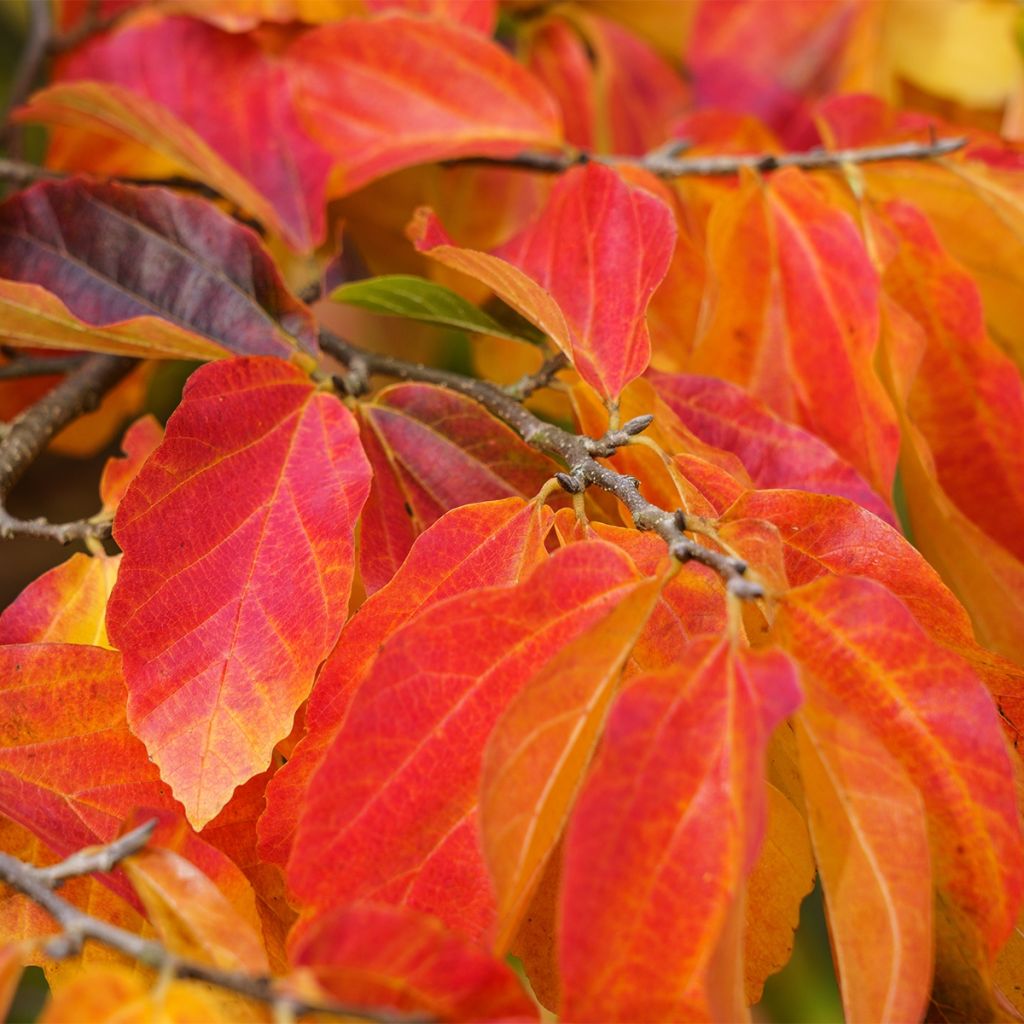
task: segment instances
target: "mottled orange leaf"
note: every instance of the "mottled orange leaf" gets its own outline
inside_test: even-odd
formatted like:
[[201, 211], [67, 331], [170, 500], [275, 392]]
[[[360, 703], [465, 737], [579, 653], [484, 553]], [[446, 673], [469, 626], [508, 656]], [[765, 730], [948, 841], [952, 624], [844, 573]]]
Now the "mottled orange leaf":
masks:
[[612, 546], [595, 540], [561, 549], [517, 587], [479, 588], [434, 605], [389, 638], [354, 699], [342, 727], [310, 784], [288, 867], [288, 883], [304, 907], [324, 909], [362, 898], [412, 906], [436, 914], [450, 926], [479, 937], [495, 925], [495, 896], [479, 845], [478, 782], [484, 749], [497, 718], [530, 677], [631, 591], [637, 576], [628, 559]]
[[310, 970], [317, 983], [331, 996], [348, 1004], [421, 1013], [435, 1019], [457, 1022], [537, 1019], [536, 1009], [509, 968], [467, 938], [447, 929], [436, 919], [408, 908], [360, 902], [331, 910], [299, 925], [291, 936], [289, 946], [293, 965]]
[[174, 851], [153, 845], [125, 861], [123, 866], [161, 940], [170, 951], [180, 956], [209, 963], [223, 969], [253, 973], [267, 973], [269, 967], [257, 919], [256, 927], [240, 913], [213, 881], [193, 863]]
[[5, 944], [0, 949], [0, 1012], [6, 1020], [23, 971], [23, 954], [16, 944]]
[[316, 681], [306, 712], [306, 733], [287, 763], [267, 787], [267, 809], [259, 824], [259, 850], [264, 859], [284, 866], [302, 807], [302, 798], [312, 775], [343, 722], [353, 696], [366, 677], [383, 643], [406, 622], [437, 602], [482, 587], [515, 584], [547, 557], [543, 541], [551, 520], [550, 511], [515, 497], [499, 501], [463, 506], [444, 515], [415, 542], [405, 562], [391, 580], [365, 602], [343, 630]]
[[933, 999], [974, 1020], [994, 1016], [990, 975], [995, 954], [1011, 932], [1024, 892], [1024, 854], [1014, 792], [1014, 775], [992, 700], [964, 661], [931, 641], [896, 597], [869, 579], [827, 577], [788, 594], [777, 622], [790, 650], [800, 663], [816, 706], [863, 724], [903, 769], [922, 795], [927, 816], [933, 875], [937, 889], [935, 985]]
[[[125, 692], [120, 657], [115, 651], [82, 645], [47, 643], [0, 646], [0, 811], [35, 834], [57, 855], [68, 855], [76, 849], [115, 839], [122, 823], [138, 805], [173, 809], [176, 805], [141, 743], [128, 731], [124, 711]], [[127, 897], [129, 890], [122, 877], [103, 876], [117, 893]]]
[[798, 716], [797, 736], [809, 819], [818, 869], [824, 890], [831, 942], [838, 973], [846, 1021], [872, 1022], [921, 1020], [927, 1006], [932, 976], [932, 877], [924, 803], [917, 789], [867, 721], [853, 713], [833, 693], [817, 688], [813, 675], [808, 678], [807, 701]]
[[361, 523], [360, 574], [370, 594], [390, 580], [407, 555], [415, 538], [447, 511], [464, 504], [494, 500], [515, 495], [532, 498], [559, 467], [519, 439], [515, 432], [471, 399], [429, 384], [410, 383], [391, 386], [360, 406], [363, 443], [375, 474]]
[[[986, 319], [994, 339], [1019, 367], [1024, 369], [1024, 348], [1019, 327], [1024, 311], [1024, 212], [1024, 192], [1015, 149], [992, 136], [968, 145], [964, 151], [937, 160], [888, 162], [862, 166], [860, 176], [867, 197], [878, 200], [909, 200], [924, 211], [947, 250], [968, 270], [982, 294]], [[961, 125], [946, 125], [933, 118], [892, 110], [878, 97], [860, 95], [833, 97], [819, 106], [817, 113], [823, 136], [830, 146], [843, 147], [927, 140], [933, 132], [942, 138], [969, 135]]]
[[75, 180], [40, 183], [8, 199], [0, 209], [0, 307], [4, 309], [7, 341], [18, 345], [107, 351], [130, 355], [209, 359], [235, 354], [275, 355], [308, 365], [318, 346], [311, 312], [288, 291], [268, 252], [254, 233], [205, 202], [163, 190]]
[[444, 22], [396, 15], [317, 28], [296, 40], [289, 52], [295, 103], [307, 131], [334, 156], [339, 183], [331, 192], [346, 194], [383, 175], [411, 165], [462, 156], [510, 156], [524, 149], [558, 146], [562, 137], [556, 105], [540, 84], [495, 43], [470, 30]]
[[624, 689], [612, 710], [599, 754], [575, 806], [566, 837], [559, 951], [563, 992], [561, 1015], [570, 1020], [702, 1019], [712, 1014], [705, 974], [727, 919], [757, 856], [765, 827], [764, 750], [773, 728], [800, 703], [793, 664], [781, 653], [733, 651], [728, 640], [711, 637], [696, 641], [672, 670], [636, 678]]
[[784, 418], [815, 433], [860, 472], [879, 495], [891, 493], [899, 442], [895, 412], [873, 365], [879, 337], [878, 274], [872, 266], [859, 231], [846, 213], [830, 205], [815, 182], [797, 169], [787, 169], [773, 176], [767, 183], [746, 175], [739, 189], [721, 196], [713, 207], [707, 229], [710, 283], [690, 367], [694, 372], [733, 380]]
[[296, 709], [310, 689], [316, 669], [335, 641], [345, 617], [353, 571], [353, 527], [369, 487], [369, 469], [358, 442], [354, 420], [342, 404], [288, 364], [272, 359], [245, 359], [206, 365], [192, 375], [160, 446], [153, 452], [118, 508], [113, 534], [125, 553], [107, 617], [112, 640], [124, 654], [129, 720], [198, 828], [216, 816], [237, 786], [267, 768], [274, 744], [288, 734]]
[[764, 841], [747, 883], [745, 939], [743, 953], [745, 1003], [752, 1005], [760, 1000], [767, 977], [783, 968], [790, 959], [802, 901], [813, 887], [816, 871], [810, 838], [804, 816], [780, 789], [768, 782], [766, 789], [768, 814]]
[[1024, 452], [1020, 440], [1024, 433], [1024, 389], [1018, 369], [989, 339], [985, 327], [981, 296], [973, 279], [949, 256], [921, 211], [906, 201], [891, 201], [880, 210], [881, 226], [894, 250], [884, 266], [883, 283], [887, 293], [923, 328], [925, 344], [907, 399], [907, 414], [928, 443], [939, 486], [971, 520], [1019, 559], [1024, 558], [1020, 525], [1024, 520]]
[[35, 579], [0, 615], [0, 644], [15, 644], [49, 642], [90, 645], [109, 648], [105, 622], [107, 604], [117, 576], [120, 556], [89, 556], [77, 553], [69, 559]]
[[112, 516], [128, 488], [138, 474], [149, 455], [157, 448], [163, 437], [163, 429], [158, 420], [150, 413], [135, 421], [125, 432], [120, 445], [124, 455], [112, 457], [105, 464], [99, 486], [104, 511]]
[[494, 728], [483, 756], [479, 810], [482, 845], [498, 896], [498, 928], [495, 949], [506, 952], [550, 854], [562, 832], [573, 801], [591, 759], [630, 652], [643, 631], [663, 584], [663, 578], [643, 581], [609, 613], [562, 650], [513, 698]]
[[570, 357], [583, 378], [605, 397], [615, 400], [625, 385], [644, 371], [650, 358], [650, 340], [645, 320], [647, 305], [668, 268], [677, 232], [671, 211], [648, 191], [627, 184], [615, 171], [600, 164], [590, 164], [561, 176], [539, 218], [491, 254], [456, 247], [445, 234], [434, 216], [423, 212], [411, 228], [418, 248], [446, 265], [477, 277], [541, 329]]
[[860, 474], [825, 443], [813, 434], [780, 418], [749, 393], [725, 380], [686, 374], [667, 374], [651, 371], [647, 375], [661, 400], [704, 442], [739, 456], [755, 485], [760, 488], [794, 488], [845, 497], [860, 504], [890, 524], [895, 524], [888, 503], [869, 487]]
[[165, 985], [157, 985], [153, 978], [139, 975], [136, 971], [115, 965], [96, 965], [88, 968], [67, 984], [49, 1001], [40, 1017], [41, 1024], [64, 1024], [72, 1020], [88, 1021], [92, 1024], [193, 1024], [197, 1021], [223, 1022], [267, 1019], [256, 1010], [244, 1017], [238, 1017], [238, 1003], [230, 1004], [231, 1013], [216, 993], [198, 982], [172, 981]]

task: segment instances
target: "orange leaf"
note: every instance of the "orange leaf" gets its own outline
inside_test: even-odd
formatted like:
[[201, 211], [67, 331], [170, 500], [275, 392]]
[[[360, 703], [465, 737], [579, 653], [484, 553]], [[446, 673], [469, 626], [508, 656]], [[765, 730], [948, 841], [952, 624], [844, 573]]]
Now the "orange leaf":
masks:
[[131, 483], [137, 475], [145, 461], [159, 445], [163, 437], [163, 428], [153, 415], [148, 414], [133, 423], [125, 432], [121, 442], [124, 457], [111, 457], [105, 464], [99, 486], [104, 512], [113, 514]]
[[360, 571], [368, 592], [373, 593], [393, 577], [417, 536], [446, 512], [461, 505], [495, 500], [514, 495], [533, 497], [557, 470], [556, 464], [525, 444], [512, 430], [471, 399], [431, 385], [412, 383], [391, 386], [360, 406], [363, 442], [375, 474], [361, 524]]
[[295, 368], [275, 359], [247, 359], [210, 364], [193, 374], [160, 446], [149, 458], [118, 509], [113, 533], [125, 553], [107, 618], [112, 639], [124, 654], [130, 722], [182, 802], [191, 822], [200, 828], [224, 806], [235, 787], [267, 767], [274, 744], [288, 734], [296, 709], [308, 693], [317, 666], [331, 648], [345, 618], [353, 570], [353, 527], [369, 486], [369, 472], [350, 413], [333, 396], [319, 390]]
[[524, 149], [558, 146], [562, 130], [554, 103], [540, 84], [495, 43], [468, 29], [438, 21], [399, 15], [319, 27], [298, 38], [289, 51], [295, 102], [306, 129], [316, 141], [334, 155], [341, 185], [335, 194], [345, 194], [402, 167], [462, 156], [510, 156]]
[[[7, 340], [18, 345], [109, 351], [128, 355], [212, 359], [233, 354], [275, 355], [308, 365], [318, 349], [312, 313], [288, 291], [272, 259], [256, 235], [208, 203], [162, 189], [146, 189], [74, 180], [38, 183], [0, 205], [0, 307], [4, 309]], [[96, 246], [96, 237], [108, 238], [109, 245]]]
[[150, 846], [125, 861], [123, 867], [145, 907], [148, 915], [163, 943], [171, 952], [183, 957], [204, 961], [223, 969], [253, 973], [267, 973], [269, 968], [260, 933], [232, 904], [208, 876], [193, 863], [171, 850]]
[[116, 579], [121, 556], [89, 556], [77, 553], [69, 559], [35, 579], [0, 615], [0, 644], [55, 643], [79, 644], [110, 648], [105, 625], [105, 618], [108, 600]]
[[372, 1008], [391, 1007], [398, 1011], [420, 1011], [432, 1018], [447, 1021], [536, 1020], [536, 1009], [510, 970], [475, 943], [454, 932], [447, 931], [438, 920], [410, 909], [361, 902], [332, 910], [300, 924], [292, 934], [289, 945], [293, 965], [310, 970], [319, 985], [337, 1000]]
[[[141, 743], [128, 730], [124, 715], [124, 687], [120, 657], [116, 652], [82, 645], [50, 643], [0, 646], [0, 811], [33, 832], [58, 855], [67, 855], [81, 848], [114, 839], [124, 821], [136, 806], [172, 808], [176, 805]], [[114, 891], [127, 898], [130, 890], [122, 878], [103, 876]]]
[[844, 212], [829, 205], [815, 183], [800, 171], [791, 168], [774, 175], [767, 184], [747, 175], [736, 192], [723, 195], [713, 208], [707, 230], [711, 282], [691, 365], [693, 371], [735, 381], [786, 419], [811, 430], [862, 473], [878, 495], [891, 493], [899, 442], [894, 410], [873, 367], [879, 332], [878, 281], [857, 228]]
[[870, 726], [809, 676], [807, 700], [796, 720], [800, 759], [816, 859], [825, 895], [831, 941], [839, 976], [846, 1020], [870, 1022], [921, 1020], [925, 1014], [932, 978], [932, 881], [927, 824], [922, 796]]
[[789, 593], [776, 620], [792, 652], [800, 662], [817, 705], [870, 731], [907, 773], [922, 795], [928, 818], [932, 865], [937, 891], [935, 1000], [978, 1020], [995, 1014], [991, 999], [991, 967], [994, 956], [1011, 931], [1024, 894], [1024, 854], [1014, 792], [1013, 766], [999, 734], [998, 718], [991, 699], [962, 660], [930, 641], [896, 597], [871, 580], [828, 577]]
[[249, 1014], [239, 1016], [239, 1003], [234, 1001], [226, 1006], [218, 995], [200, 983], [179, 981], [155, 987], [152, 981], [127, 968], [111, 965], [95, 965], [85, 970], [53, 996], [40, 1017], [40, 1024], [61, 1024], [73, 1020], [88, 1021], [92, 1024], [193, 1024], [197, 1021], [221, 1022], [267, 1019], [248, 1005]]
[[572, 803], [600, 737], [605, 718], [631, 650], [644, 629], [663, 585], [663, 578], [641, 581], [611, 612], [557, 654], [512, 700], [495, 726], [484, 753], [480, 791], [480, 824], [483, 848], [497, 892], [499, 929], [494, 947], [500, 952], [507, 950], [551, 852], [562, 831]]
[[645, 319], [648, 302], [667, 271], [674, 247], [676, 230], [672, 213], [664, 203], [643, 189], [629, 185], [613, 169], [593, 163], [562, 175], [538, 219], [490, 255], [452, 245], [433, 215], [422, 210], [411, 228], [418, 249], [447, 265], [479, 279], [551, 337], [575, 365], [582, 377], [606, 398], [616, 399], [624, 386], [644, 371], [650, 359], [650, 341]]
[[439, 601], [482, 587], [514, 584], [547, 557], [542, 541], [550, 523], [550, 512], [514, 497], [500, 501], [464, 506], [445, 514], [417, 540], [396, 575], [362, 605], [358, 613], [347, 623], [317, 679], [306, 710], [306, 733], [286, 765], [277, 774], [267, 790], [267, 810], [259, 824], [259, 847], [262, 858], [283, 866], [286, 861], [308, 783], [342, 724], [351, 701], [387, 639], [412, 618]]
[[477, 820], [478, 782], [485, 745], [500, 714], [531, 676], [632, 591], [636, 576], [626, 557], [610, 545], [594, 541], [559, 550], [519, 586], [472, 590], [434, 605], [391, 636], [353, 700], [343, 725], [311, 782], [288, 866], [289, 883], [300, 902], [309, 907], [326, 908], [363, 898], [408, 905], [436, 914], [451, 926], [477, 937], [493, 926], [496, 911], [492, 885], [480, 852]]
[[764, 750], [773, 728], [800, 702], [794, 668], [781, 652], [736, 652], [725, 639], [708, 638], [695, 642], [671, 671], [637, 678], [627, 686], [612, 709], [599, 755], [575, 806], [566, 837], [560, 938], [563, 996], [561, 1015], [570, 1020], [702, 1019], [710, 1014], [704, 974], [760, 846], [765, 824]]

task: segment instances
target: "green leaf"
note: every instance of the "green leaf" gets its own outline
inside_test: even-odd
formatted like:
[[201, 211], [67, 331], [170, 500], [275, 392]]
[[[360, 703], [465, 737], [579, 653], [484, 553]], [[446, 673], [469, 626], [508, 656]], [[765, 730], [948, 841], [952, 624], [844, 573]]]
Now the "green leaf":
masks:
[[475, 333], [480, 333], [519, 340], [533, 341], [531, 337], [503, 326], [491, 317], [450, 289], [422, 278], [410, 275], [385, 275], [339, 286], [330, 295], [331, 300], [356, 306], [372, 312], [452, 327]]

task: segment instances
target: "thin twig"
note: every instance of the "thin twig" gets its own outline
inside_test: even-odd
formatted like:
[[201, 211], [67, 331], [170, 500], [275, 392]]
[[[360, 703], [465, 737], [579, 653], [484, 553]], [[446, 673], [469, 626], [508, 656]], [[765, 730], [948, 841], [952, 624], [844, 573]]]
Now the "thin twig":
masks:
[[0, 366], [0, 380], [20, 379], [30, 377], [53, 376], [65, 375], [79, 368], [86, 357], [78, 356], [59, 357], [49, 358], [45, 357], [19, 356]]
[[0, 157], [0, 180], [8, 181], [20, 187], [26, 186], [40, 180], [58, 180], [68, 176], [60, 172], [50, 170], [25, 161]]
[[13, 133], [14, 126], [9, 122], [10, 112], [27, 98], [40, 74], [47, 57], [53, 32], [51, 3], [47, 0], [36, 0], [28, 4], [29, 22], [28, 35], [11, 82], [7, 99], [0, 113], [0, 141], [16, 152], [19, 147], [14, 144], [17, 140]]
[[546, 360], [543, 364], [535, 373], [524, 375], [519, 381], [503, 388], [505, 393], [518, 401], [522, 401], [529, 397], [535, 392], [549, 386], [557, 373], [568, 367], [569, 363], [564, 353], [559, 352]]
[[592, 155], [580, 152], [552, 153], [524, 152], [511, 157], [468, 157], [450, 162], [507, 167], [550, 173], [559, 173], [589, 161], [600, 162], [605, 164], [638, 166], [661, 178], [732, 176], [744, 168], [764, 173], [787, 167], [796, 167], [809, 170], [839, 167], [844, 165], [902, 160], [931, 159], [949, 154], [963, 147], [967, 141], [965, 137], [932, 140], [928, 142], [908, 142], [832, 151], [815, 149], [803, 152], [771, 153], [694, 157], [678, 157], [666, 150], [659, 149], [640, 157], [616, 155]]
[[[347, 366], [360, 365], [363, 373], [376, 373], [400, 379], [430, 383], [455, 391], [477, 401], [518, 433], [528, 445], [561, 461], [568, 471], [558, 474], [559, 481], [568, 492], [581, 493], [589, 486], [597, 486], [615, 496], [627, 507], [637, 528], [656, 532], [667, 544], [671, 554], [683, 562], [693, 560], [710, 567], [722, 578], [729, 592], [741, 598], [763, 597], [762, 587], [745, 577], [747, 563], [713, 550], [686, 536], [687, 524], [682, 510], [669, 511], [656, 506], [641, 495], [639, 481], [634, 477], [620, 473], [596, 460], [611, 456], [635, 434], [646, 428], [652, 419], [641, 417], [598, 439], [572, 433], [540, 419], [504, 390], [488, 382], [361, 349], [325, 330], [321, 330], [321, 348]], [[345, 387], [345, 377], [338, 382]]]
[[19, 479], [56, 433], [79, 416], [96, 408], [105, 393], [125, 376], [135, 364], [135, 360], [111, 355], [91, 355], [63, 381], [15, 419], [0, 442], [0, 538], [9, 538], [19, 535], [68, 542], [89, 537], [101, 538], [109, 534], [110, 522], [79, 521], [63, 524], [51, 524], [44, 519], [22, 520], [10, 515], [3, 506]]
[[80, 851], [59, 864], [46, 868], [39, 868], [0, 852], [0, 880], [31, 899], [49, 913], [63, 930], [46, 943], [43, 952], [57, 960], [76, 955], [87, 940], [96, 941], [170, 977], [202, 981], [271, 1006], [283, 1016], [313, 1013], [352, 1018], [382, 1024], [427, 1024], [432, 1018], [332, 1002], [312, 1002], [282, 990], [273, 977], [229, 971], [178, 957], [160, 943], [142, 937], [87, 914], [60, 897], [52, 889], [67, 878], [87, 873], [106, 871], [145, 846], [156, 824], [153, 820], [106, 846]]

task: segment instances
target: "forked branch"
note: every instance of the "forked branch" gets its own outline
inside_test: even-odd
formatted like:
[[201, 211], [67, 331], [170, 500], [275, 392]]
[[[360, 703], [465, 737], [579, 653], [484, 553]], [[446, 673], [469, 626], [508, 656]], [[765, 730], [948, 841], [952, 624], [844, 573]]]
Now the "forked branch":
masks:
[[54, 890], [65, 880], [82, 875], [109, 871], [122, 860], [141, 850], [151, 837], [157, 821], [152, 820], [107, 845], [83, 850], [48, 868], [40, 868], [0, 852], [0, 880], [31, 899], [50, 914], [62, 930], [44, 945], [43, 954], [59, 960], [77, 954], [87, 940], [94, 941], [161, 972], [165, 977], [201, 981], [271, 1006], [276, 1014], [275, 1019], [289, 1019], [301, 1014], [314, 1013], [385, 1024], [427, 1024], [429, 1018], [384, 1010], [329, 1002], [308, 1001], [282, 989], [273, 977], [225, 970], [177, 956], [159, 942], [142, 937], [87, 914], [59, 896]]
[[563, 462], [567, 471], [557, 476], [564, 489], [572, 493], [582, 493], [588, 486], [597, 486], [618, 498], [628, 509], [637, 528], [656, 532], [666, 543], [671, 554], [682, 562], [694, 560], [712, 568], [723, 580], [729, 592], [741, 598], [763, 597], [762, 587], [746, 577], [747, 563], [713, 550], [687, 536], [687, 519], [681, 510], [670, 511], [651, 503], [640, 492], [640, 480], [614, 470], [597, 460], [613, 456], [616, 450], [648, 426], [651, 420], [643, 416], [597, 439], [575, 434], [540, 419], [521, 404], [517, 397], [486, 381], [364, 350], [327, 331], [321, 331], [321, 348], [349, 368], [350, 372], [338, 380], [343, 389], [351, 389], [355, 375], [361, 387], [365, 387], [367, 373], [375, 373], [403, 380], [435, 384], [474, 399], [518, 433], [521, 438], [532, 447]]
[[9, 514], [4, 506], [18, 480], [56, 434], [70, 422], [97, 407], [104, 394], [125, 376], [135, 364], [135, 360], [111, 355], [94, 355], [87, 358], [59, 384], [15, 419], [0, 442], [0, 538], [23, 536], [56, 540], [64, 543], [88, 537], [102, 537], [109, 533], [110, 523], [82, 521], [54, 525], [43, 519], [22, 520]]

